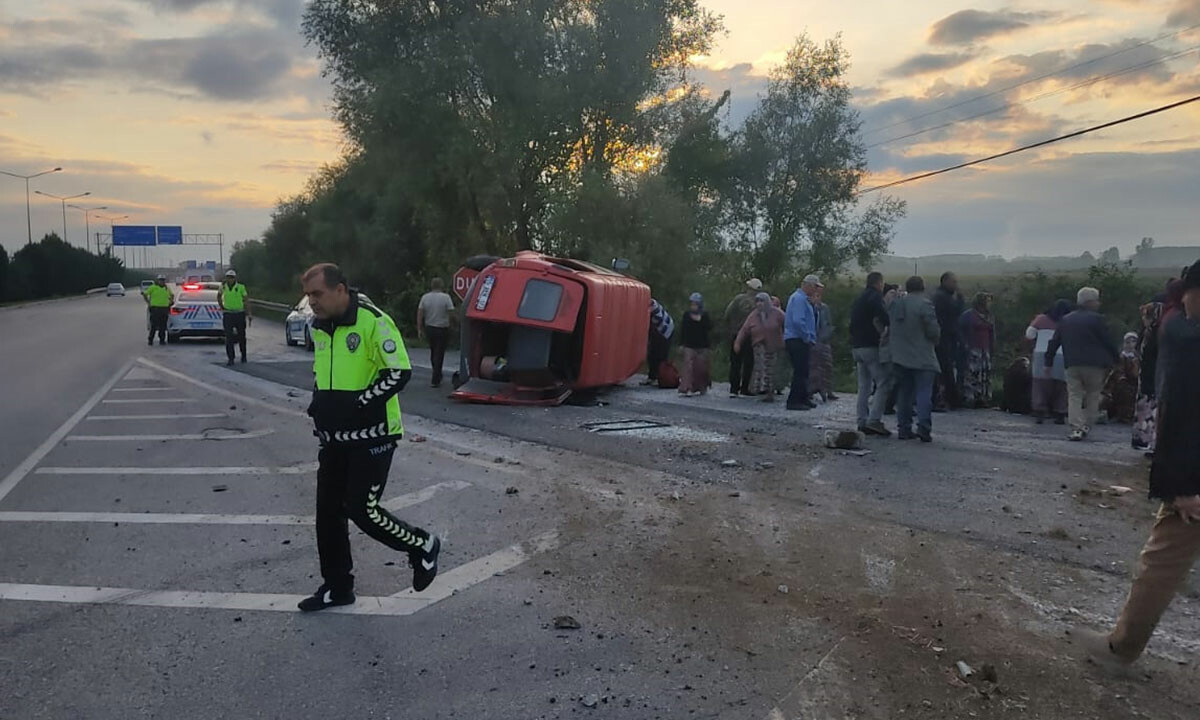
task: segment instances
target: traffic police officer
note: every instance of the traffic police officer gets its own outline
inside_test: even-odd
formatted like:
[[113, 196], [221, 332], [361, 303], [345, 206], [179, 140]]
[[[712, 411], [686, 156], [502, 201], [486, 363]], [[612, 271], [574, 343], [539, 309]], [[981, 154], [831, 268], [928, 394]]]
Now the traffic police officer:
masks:
[[397, 519], [380, 504], [397, 441], [403, 434], [398, 395], [413, 375], [404, 343], [392, 319], [349, 287], [339, 267], [326, 263], [311, 267], [300, 280], [316, 319], [313, 326], [315, 390], [309, 410], [320, 445], [317, 484], [316, 535], [323, 583], [315, 594], [298, 604], [302, 611], [314, 611], [355, 602], [347, 520], [351, 520], [370, 537], [398, 551], [407, 552], [413, 572], [413, 590], [423, 591], [436, 577], [440, 542], [438, 536]]
[[225, 336], [225, 345], [227, 356], [227, 365], [234, 365], [234, 344], [236, 340], [240, 350], [242, 364], [247, 362], [246, 333], [247, 325], [252, 319], [249, 314], [247, 302], [248, 296], [245, 285], [237, 281], [237, 272], [230, 268], [225, 274], [225, 281], [218, 292], [218, 302], [223, 312], [223, 324]]
[[166, 344], [166, 338], [169, 309], [174, 300], [174, 294], [167, 288], [165, 275], [158, 274], [155, 283], [143, 290], [143, 297], [149, 308], [149, 315], [150, 325], [148, 339], [148, 345], [152, 345], [155, 333], [159, 336], [160, 345]]

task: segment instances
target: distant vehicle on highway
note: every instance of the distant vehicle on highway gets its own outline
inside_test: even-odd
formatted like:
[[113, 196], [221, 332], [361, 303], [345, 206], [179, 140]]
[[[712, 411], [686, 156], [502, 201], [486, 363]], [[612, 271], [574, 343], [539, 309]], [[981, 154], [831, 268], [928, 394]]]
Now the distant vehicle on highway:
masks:
[[216, 290], [203, 289], [188, 289], [186, 285], [176, 296], [175, 301], [169, 311], [167, 331], [167, 343], [175, 343], [185, 337], [224, 338], [223, 313], [218, 302]]
[[585, 262], [524, 251], [511, 258], [499, 259], [480, 268], [463, 300], [461, 362], [453, 398], [470, 402], [521, 405], [559, 405], [573, 393], [619, 384], [631, 377], [645, 360], [650, 317], [650, 289], [646, 284], [615, 271]]
[[[315, 317], [311, 309], [307, 296], [303, 296], [287, 316], [284, 323], [285, 337], [285, 343], [289, 346], [303, 345], [307, 350], [312, 350], [311, 329]], [[359, 293], [360, 297], [370, 302], [369, 298], [363, 293]]]
[[106, 296], [120, 296], [124, 297], [126, 293], [126, 290], [123, 284], [114, 282], [107, 285], [106, 292]]
[[143, 292], [149, 287], [154, 284], [154, 281], [146, 279], [141, 281], [140, 286], [141, 291]]

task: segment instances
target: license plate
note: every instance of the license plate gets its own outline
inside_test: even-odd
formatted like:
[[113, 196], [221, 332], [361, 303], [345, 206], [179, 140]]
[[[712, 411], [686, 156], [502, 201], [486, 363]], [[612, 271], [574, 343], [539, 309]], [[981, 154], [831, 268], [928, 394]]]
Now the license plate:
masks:
[[484, 311], [490, 299], [490, 295], [494, 285], [495, 276], [490, 275], [485, 278], [476, 303], [476, 311]]
[[206, 329], [214, 327], [215, 323], [207, 322], [192, 322], [190, 327], [197, 329]]

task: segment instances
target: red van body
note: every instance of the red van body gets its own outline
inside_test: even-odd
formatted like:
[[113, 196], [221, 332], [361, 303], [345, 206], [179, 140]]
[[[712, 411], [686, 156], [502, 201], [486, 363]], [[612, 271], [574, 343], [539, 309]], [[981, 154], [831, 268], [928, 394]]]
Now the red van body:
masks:
[[618, 384], [633, 376], [645, 360], [649, 322], [650, 290], [646, 284], [615, 272], [581, 261], [555, 258], [525, 250], [512, 258], [497, 260], [482, 270], [472, 283], [464, 301], [463, 356], [467, 374], [451, 397], [468, 402], [527, 405], [559, 405], [574, 392]]

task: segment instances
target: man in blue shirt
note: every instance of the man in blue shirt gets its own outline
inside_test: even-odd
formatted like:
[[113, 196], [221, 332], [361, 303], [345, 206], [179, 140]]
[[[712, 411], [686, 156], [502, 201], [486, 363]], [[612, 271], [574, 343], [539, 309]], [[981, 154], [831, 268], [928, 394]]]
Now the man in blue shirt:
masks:
[[784, 338], [786, 347], [793, 367], [793, 375], [787, 403], [787, 410], [812, 410], [815, 406], [811, 401], [808, 385], [810, 351], [816, 340], [816, 319], [811, 299], [823, 286], [818, 276], [810, 274], [804, 278], [799, 289], [794, 292], [787, 303]]

